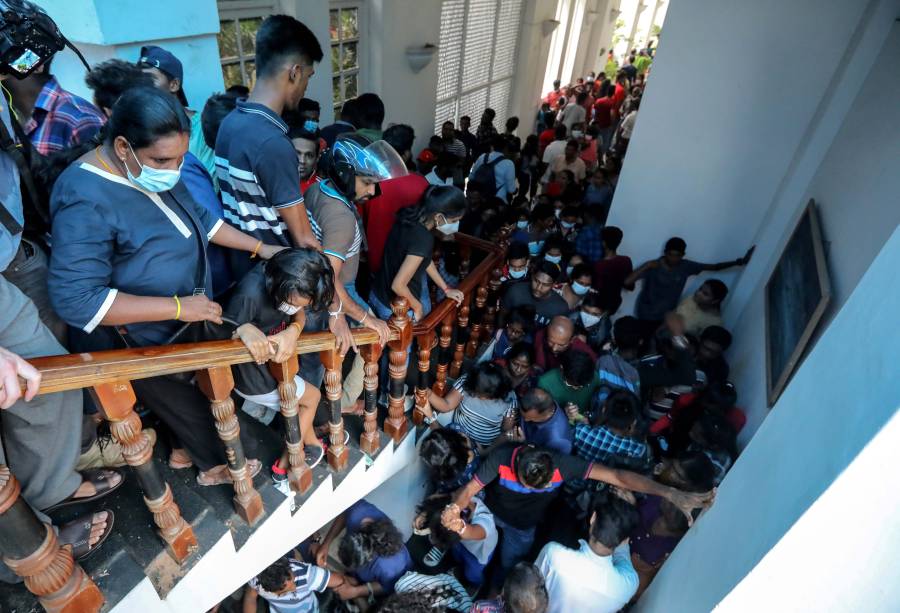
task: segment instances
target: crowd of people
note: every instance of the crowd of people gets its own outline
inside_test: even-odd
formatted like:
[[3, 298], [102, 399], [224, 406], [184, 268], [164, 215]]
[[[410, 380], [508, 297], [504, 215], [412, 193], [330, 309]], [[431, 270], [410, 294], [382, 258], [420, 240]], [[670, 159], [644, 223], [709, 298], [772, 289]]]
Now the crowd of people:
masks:
[[[499, 132], [494, 109], [485, 109], [474, 132], [470, 118], [448, 119], [423, 150], [414, 153], [415, 132], [406, 124], [384, 126], [386, 107], [374, 92], [346, 101], [333, 125], [319, 126], [320, 104], [304, 95], [323, 51], [313, 32], [292, 17], [265, 19], [256, 37], [256, 84], [211, 96], [200, 110], [187, 107], [182, 61], [162, 47], [145, 46], [133, 62], [107, 60], [87, 73], [91, 102], [62, 89], [47, 61], [23, 79], [4, 78], [1, 108], [6, 145], [0, 156], [4, 218], [0, 247], [4, 271], [0, 286], [0, 404], [3, 408], [1, 457], [22, 483], [22, 495], [44, 521], [60, 506], [95, 503], [122, 485], [123, 450], [103, 432], [94, 401], [78, 392], [34, 396], [41, 378], [26, 359], [48, 355], [228, 338], [242, 340], [255, 362], [234, 367], [235, 389], [246, 417], [279, 428], [279, 388], [265, 364], [290, 359], [303, 333], [330, 329], [348, 363], [340, 405], [349, 414], [362, 410], [363, 364], [349, 330], [368, 327], [385, 343], [393, 298], [405, 297], [414, 321], [425, 318], [435, 299], [463, 300], [455, 232], [507, 244], [495, 330], [444, 396], [429, 394], [420, 457], [430, 475], [427, 497], [406, 502], [416, 511], [409, 543], [385, 512], [361, 499], [310, 540], [300, 544], [250, 582], [244, 593], [244, 612], [255, 611], [260, 597], [281, 613], [318, 611], [317, 593], [329, 593], [331, 606], [350, 610], [539, 613], [546, 611], [618, 611], [640, 596], [737, 457], [736, 437], [745, 422], [724, 354], [732, 340], [719, 311], [729, 289], [721, 280], [707, 279], [693, 295], [682, 297], [689, 276], [745, 264], [753, 251], [734, 261], [707, 264], [686, 259], [687, 241], [671, 236], [659, 256], [637, 267], [619, 250], [625, 231], [606, 222], [651, 65], [648, 51], [633, 52], [614, 73], [591, 74], [548, 92], [531, 127], [511, 116]], [[229, 484], [232, 478], [205, 397], [190, 378], [166, 376], [132, 382], [152, 442], [160, 438], [172, 469], [196, 468], [199, 487]], [[320, 403], [323, 368], [316, 354], [303, 355], [295, 384], [308, 465], [322, 462], [328, 415]], [[113, 530], [113, 512], [100, 510], [58, 528], [78, 560], [92, 554]], [[268, 468], [249, 458], [251, 475], [265, 469], [287, 494], [286, 456]], [[640, 283], [634, 316], [621, 314], [622, 295]], [[381, 367], [382, 400], [387, 387], [387, 364]], [[17, 376], [28, 382], [21, 399]]]

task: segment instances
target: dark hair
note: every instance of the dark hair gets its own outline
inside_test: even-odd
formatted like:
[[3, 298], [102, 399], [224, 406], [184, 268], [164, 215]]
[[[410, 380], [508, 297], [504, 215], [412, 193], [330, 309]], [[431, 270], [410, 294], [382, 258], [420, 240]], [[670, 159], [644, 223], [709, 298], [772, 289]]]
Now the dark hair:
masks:
[[559, 265], [541, 259], [541, 261], [537, 262], [533, 274], [535, 275], [541, 273], [547, 274], [553, 282], [557, 281], [561, 275], [561, 269]]
[[589, 306], [601, 309], [605, 314], [612, 315], [617, 312], [622, 302], [621, 294], [616, 292], [602, 291], [600, 292], [589, 292], [584, 298], [582, 302], [582, 306]]
[[518, 127], [519, 123], [519, 117], [514, 116], [507, 119], [505, 126], [507, 131], [513, 131]]
[[567, 132], [567, 128], [565, 124], [560, 122], [555, 125], [555, 140], [562, 140], [566, 138]]
[[678, 237], [672, 237], [666, 242], [664, 250], [665, 252], [672, 251], [677, 251], [682, 253], [686, 253], [686, 242], [682, 238]]
[[640, 324], [637, 319], [631, 316], [623, 316], [616, 320], [613, 325], [613, 336], [616, 346], [620, 349], [635, 349], [639, 347], [643, 337]]
[[533, 365], [535, 361], [535, 351], [532, 344], [524, 341], [521, 341], [511, 346], [505, 357], [507, 362], [508, 363], [520, 356], [524, 355], [528, 358], [530, 363]]
[[602, 243], [612, 249], [617, 249], [621, 243], [623, 237], [623, 233], [621, 229], [615, 226], [606, 226], [601, 229], [601, 239]]
[[710, 384], [702, 393], [703, 406], [723, 412], [735, 406], [738, 397], [735, 386], [731, 383], [726, 381], [717, 381]]
[[111, 109], [122, 93], [132, 88], [141, 86], [154, 87], [154, 82], [152, 77], [135, 64], [118, 59], [111, 59], [92, 66], [92, 70], [85, 75], [86, 85], [92, 90], [96, 104], [103, 109]]
[[584, 277], [592, 278], [592, 272], [593, 270], [590, 264], [585, 263], [581, 263], [573, 266], [572, 273], [568, 276], [572, 280]]
[[569, 204], [564, 206], [560, 214], [560, 218], [569, 217], [580, 217], [582, 213], [581, 208], [576, 205]]
[[190, 133], [190, 122], [182, 105], [171, 95], [155, 88], [142, 86], [125, 91], [113, 106], [112, 114], [107, 124], [106, 142], [111, 145], [118, 136], [123, 136], [135, 150], [149, 146], [158, 139], [176, 133]]
[[407, 225], [412, 225], [416, 223], [424, 223], [439, 214], [448, 219], [461, 216], [466, 212], [466, 201], [464, 193], [458, 188], [454, 186], [438, 185], [432, 185], [426, 189], [419, 204], [401, 209], [397, 214], [396, 218], [399, 223]]
[[585, 352], [569, 348], [560, 357], [560, 367], [565, 381], [574, 386], [586, 386], [590, 384], [594, 377], [594, 362], [590, 356]]
[[576, 149], [576, 151], [580, 150], [580, 144], [577, 140], [573, 139], [571, 139], [567, 141], [566, 146], [567, 148], [571, 147]]
[[587, 100], [588, 94], [587, 92], [580, 92], [576, 97], [576, 103], [579, 104], [583, 104]]
[[265, 78], [273, 76], [281, 67], [286, 60], [298, 57], [311, 63], [321, 62], [323, 55], [323, 51], [314, 33], [305, 25], [292, 17], [285, 15], [272, 15], [264, 20], [256, 34], [255, 51], [255, 62], [258, 77]]
[[625, 390], [614, 390], [607, 398], [604, 404], [601, 420], [602, 424], [618, 430], [623, 430], [631, 427], [635, 420], [639, 418], [641, 410], [641, 403], [639, 398], [632, 392]]
[[539, 448], [531, 444], [527, 444], [518, 448], [515, 460], [515, 468], [518, 479], [526, 486], [533, 489], [539, 489], [545, 487], [550, 481], [555, 471], [552, 453], [545, 449]]
[[357, 106], [355, 97], [345, 101], [342, 105], [339, 115], [342, 120], [350, 122], [355, 126], [358, 119], [357, 116]]
[[491, 122], [496, 116], [496, 111], [488, 106], [483, 113], [482, 117], [483, 117], [487, 116]]
[[452, 610], [445, 606], [438, 604], [446, 601], [453, 596], [452, 589], [447, 586], [436, 586], [431, 588], [405, 592], [396, 592], [387, 597], [378, 609], [376, 613], [451, 613]]
[[501, 367], [491, 362], [484, 362], [475, 366], [467, 375], [463, 387], [464, 391], [470, 394], [497, 400], [503, 400], [509, 394], [511, 387]]
[[503, 584], [502, 595], [506, 613], [545, 613], [549, 606], [549, 596], [543, 576], [535, 565], [520, 561], [508, 574]]
[[542, 256], [549, 252], [552, 249], [560, 249], [561, 255], [565, 256], [568, 246], [566, 239], [560, 233], [554, 233], [545, 238], [540, 254]]
[[225, 93], [237, 96], [239, 98], [245, 98], [249, 95], [250, 91], [249, 87], [242, 84], [235, 84], [227, 87]]
[[556, 403], [550, 394], [542, 388], [533, 388], [528, 390], [522, 398], [521, 405], [522, 412], [527, 412], [536, 411], [542, 415], [552, 411], [556, 408]]
[[404, 540], [401, 534], [394, 524], [388, 519], [377, 519], [361, 526], [354, 532], [347, 530], [339, 546], [338, 555], [343, 565], [350, 569], [357, 569], [380, 557], [388, 557], [397, 554], [404, 546]]
[[694, 451], [686, 451], [676, 458], [680, 468], [680, 475], [685, 482], [684, 488], [686, 491], [699, 492], [704, 492], [709, 490], [714, 486], [717, 471], [715, 466], [707, 454], [699, 450]]
[[426, 498], [416, 506], [416, 515], [425, 515], [425, 525], [429, 531], [431, 544], [443, 550], [448, 550], [461, 540], [459, 534], [446, 528], [441, 522], [441, 515], [446, 506], [452, 502], [451, 494], [435, 494]]
[[356, 98], [355, 106], [356, 116], [358, 124], [357, 128], [364, 128], [380, 130], [385, 116], [385, 107], [383, 101], [377, 94], [369, 92], [362, 94]]
[[700, 337], [701, 342], [708, 340], [721, 346], [723, 351], [728, 349], [731, 346], [733, 338], [730, 332], [726, 329], [717, 325], [712, 325], [705, 328], [701, 334]]
[[299, 110], [287, 110], [282, 114], [282, 118], [288, 126], [288, 131], [287, 135], [291, 139], [299, 138], [316, 142], [318, 149], [319, 143], [320, 133], [317, 125], [313, 126], [306, 123], [316, 124], [307, 117]]
[[387, 128], [383, 133], [383, 139], [389, 144], [401, 155], [412, 150], [415, 138], [414, 128], [406, 124], [394, 124]]
[[278, 592], [284, 587], [285, 583], [294, 577], [288, 558], [282, 557], [261, 572], [257, 577], [260, 587], [264, 590], [271, 593]]
[[546, 203], [539, 203], [531, 210], [530, 221], [535, 222], [545, 220], [551, 218], [555, 218], [555, 210], [552, 204]]
[[455, 480], [463, 473], [468, 463], [469, 442], [465, 435], [458, 431], [447, 428], [440, 428], [433, 431], [423, 442], [419, 451], [419, 456], [429, 472], [432, 479], [439, 482], [446, 482]]
[[294, 293], [310, 300], [308, 310], [313, 311], [320, 311], [332, 303], [334, 292], [333, 269], [327, 257], [323, 254], [309, 248], [293, 248], [280, 251], [265, 263], [265, 276], [266, 290], [276, 306], [283, 302], [288, 302]]
[[728, 288], [725, 283], [718, 279], [707, 279], [704, 283], [704, 285], [708, 286], [713, 296], [717, 303], [720, 303], [724, 300], [728, 293]]
[[497, 152], [502, 154], [508, 151], [509, 141], [501, 135], [497, 135], [490, 140], [490, 145], [493, 151]]
[[225, 117], [234, 109], [239, 98], [237, 94], [225, 92], [227, 93], [216, 93], [209, 97], [204, 106], [201, 113], [201, 126], [204, 140], [208, 147], [214, 149], [219, 128]]
[[470, 116], [466, 115], [464, 115], [460, 117], [460, 121], [466, 120], [467, 121], [471, 122], [471, 120]]
[[529, 305], [521, 305], [512, 308], [509, 312], [505, 321], [505, 326], [513, 323], [517, 323], [521, 325], [526, 335], [533, 333], [535, 326], [535, 311], [533, 306]]
[[737, 434], [734, 428], [725, 416], [719, 412], [706, 410], [697, 421], [694, 426], [698, 431], [702, 440], [698, 442], [707, 449], [716, 451], [722, 450], [728, 453], [734, 460], [737, 456]]
[[507, 261], [521, 259], [530, 259], [530, 253], [527, 244], [523, 242], [513, 242], [508, 248], [506, 257]]
[[590, 538], [609, 548], [615, 548], [633, 532], [638, 525], [640, 517], [636, 508], [616, 495], [606, 492], [595, 495], [593, 508], [595, 515], [590, 527]]
[[297, 112], [302, 113], [308, 113], [312, 112], [319, 113], [321, 109], [319, 102], [313, 99], [307, 98], [302, 98], [299, 103], [297, 108]]

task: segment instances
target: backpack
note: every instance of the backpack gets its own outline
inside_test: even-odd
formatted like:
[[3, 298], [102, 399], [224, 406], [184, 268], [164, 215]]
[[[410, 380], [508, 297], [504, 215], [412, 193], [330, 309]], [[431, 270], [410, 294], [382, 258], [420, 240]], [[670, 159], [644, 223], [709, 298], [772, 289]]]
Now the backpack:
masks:
[[506, 158], [501, 155], [489, 162], [488, 160], [489, 153], [485, 153], [483, 162], [474, 173], [468, 184], [468, 188], [479, 192], [487, 196], [494, 196], [497, 191], [496, 175], [495, 168], [496, 164]]

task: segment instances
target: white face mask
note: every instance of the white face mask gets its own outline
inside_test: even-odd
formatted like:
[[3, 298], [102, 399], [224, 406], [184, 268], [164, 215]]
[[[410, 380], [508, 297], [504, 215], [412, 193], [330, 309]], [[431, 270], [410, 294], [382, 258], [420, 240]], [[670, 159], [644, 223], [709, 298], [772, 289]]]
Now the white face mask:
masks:
[[517, 228], [522, 229], [527, 229], [529, 224], [530, 223], [526, 220], [518, 220], [516, 224]]
[[509, 270], [509, 275], [511, 279], [516, 279], [516, 280], [524, 278], [527, 272], [527, 269], [523, 269], [521, 270]]
[[451, 235], [458, 232], [460, 221], [458, 220], [451, 223], [450, 222], [442, 224], [437, 226], [436, 229], [443, 234], [447, 235]]
[[574, 265], [570, 265], [566, 267], [566, 275], [570, 277], [574, 269]]
[[278, 306], [278, 310], [287, 315], [292, 316], [301, 310], [301, 307], [296, 306], [286, 302], [283, 302]]
[[551, 263], [558, 264], [560, 263], [562, 259], [562, 255], [555, 256], [547, 254], [544, 257], [545, 260]]
[[569, 230], [574, 228], [576, 224], [572, 222], [561, 221], [561, 228]]
[[576, 139], [581, 139], [584, 135], [584, 131], [574, 130], [572, 132], [572, 137]]
[[571, 283], [571, 288], [574, 293], [579, 296], [587, 294], [590, 288], [589, 286], [586, 286], [574, 281]]
[[582, 323], [586, 328], [590, 328], [596, 325], [601, 321], [602, 317], [588, 313], [584, 311], [580, 311], [580, 316]]

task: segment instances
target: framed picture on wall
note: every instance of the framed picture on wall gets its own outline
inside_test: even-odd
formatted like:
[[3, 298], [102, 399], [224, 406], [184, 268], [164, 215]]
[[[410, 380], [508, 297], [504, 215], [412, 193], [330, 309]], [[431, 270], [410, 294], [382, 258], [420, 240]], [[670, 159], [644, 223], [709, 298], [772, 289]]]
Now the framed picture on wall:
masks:
[[766, 358], [768, 407], [773, 406], [789, 381], [805, 350], [831, 299], [831, 290], [820, 225], [814, 200], [810, 199], [782, 253], [766, 285], [765, 294]]

